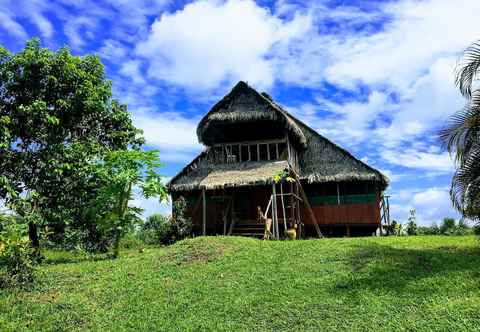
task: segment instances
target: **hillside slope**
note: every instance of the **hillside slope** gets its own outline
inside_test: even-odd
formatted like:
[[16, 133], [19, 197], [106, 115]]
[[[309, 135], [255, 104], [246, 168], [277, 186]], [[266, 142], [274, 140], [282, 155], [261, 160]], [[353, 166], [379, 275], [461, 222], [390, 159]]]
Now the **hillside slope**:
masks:
[[40, 330], [191, 331], [252, 331], [385, 330], [474, 330], [480, 327], [480, 253], [476, 239], [472, 237], [429, 237], [328, 239], [285, 242], [263, 241], [244, 238], [207, 237], [187, 240], [167, 248], [149, 248], [142, 254], [127, 250], [119, 260], [71, 257], [52, 252], [48, 254], [50, 262], [41, 267], [39, 284], [34, 290], [0, 294], [0, 331]]

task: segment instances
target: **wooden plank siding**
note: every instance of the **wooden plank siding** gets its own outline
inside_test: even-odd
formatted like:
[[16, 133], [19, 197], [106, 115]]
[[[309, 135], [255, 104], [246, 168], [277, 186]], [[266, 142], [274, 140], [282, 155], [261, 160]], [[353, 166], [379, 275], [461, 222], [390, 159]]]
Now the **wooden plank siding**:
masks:
[[[380, 225], [380, 213], [379, 202], [376, 203], [350, 204], [314, 206], [311, 207], [318, 221], [319, 225]], [[313, 225], [304, 208], [302, 210], [302, 220], [307, 225]]]

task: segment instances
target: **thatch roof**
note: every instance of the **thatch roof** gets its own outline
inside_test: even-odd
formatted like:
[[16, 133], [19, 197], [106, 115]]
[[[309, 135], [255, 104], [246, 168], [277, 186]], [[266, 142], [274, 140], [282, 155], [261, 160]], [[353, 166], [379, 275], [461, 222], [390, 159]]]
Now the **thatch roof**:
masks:
[[[211, 144], [208, 134], [209, 128], [219, 122], [225, 121], [234, 122], [271, 120], [282, 121], [290, 134], [295, 137], [299, 147], [300, 169], [300, 178], [310, 183], [321, 182], [372, 181], [379, 183], [381, 188], [385, 188], [388, 184], [388, 178], [380, 172], [355, 157], [347, 151], [319, 134], [308, 126], [290, 114], [277, 104], [265, 93], [260, 94], [244, 82], [240, 82], [233, 88], [231, 92], [212, 108], [201, 121], [197, 129], [198, 140], [207, 146]], [[240, 163], [221, 165], [213, 164], [209, 157], [210, 148], [207, 148], [170, 181], [169, 185], [170, 191], [178, 191], [200, 189], [213, 189], [270, 183], [274, 174], [288, 166], [286, 162], [268, 162]]]
[[283, 124], [290, 133], [302, 146], [306, 147], [306, 139], [302, 131], [289, 114], [273, 102], [267, 94], [258, 92], [250, 87], [244, 82], [240, 81], [232, 90], [232, 91], [223, 98], [216, 104], [212, 108], [203, 118], [200, 122], [197, 128], [197, 135], [200, 143], [207, 145], [212, 145], [211, 133], [211, 129], [220, 123], [233, 123], [257, 121], [277, 121]]
[[181, 176], [174, 182], [173, 186], [175, 191], [188, 191], [198, 189], [205, 189], [209, 190], [236, 187], [271, 184], [273, 181], [272, 176], [288, 168], [288, 161], [262, 162], [238, 163], [230, 164], [216, 165], [208, 162], [201, 164], [206, 159], [197, 161], [196, 167], [190, 168], [187, 176]]

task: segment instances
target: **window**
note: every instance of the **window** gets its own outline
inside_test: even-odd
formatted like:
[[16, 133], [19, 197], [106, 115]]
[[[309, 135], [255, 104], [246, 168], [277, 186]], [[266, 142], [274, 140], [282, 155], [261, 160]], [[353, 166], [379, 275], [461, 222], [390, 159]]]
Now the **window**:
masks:
[[253, 145], [249, 145], [250, 151], [250, 156], [251, 156], [250, 160], [253, 161], [258, 161], [258, 148], [257, 150], [258, 145], [256, 144], [251, 144]]
[[259, 144], [260, 156], [259, 160], [264, 161], [269, 160], [268, 155], [268, 144]]
[[242, 162], [249, 161], [249, 146], [247, 145], [241, 145], [240, 150], [241, 148], [241, 160]]
[[225, 146], [226, 150], [226, 162], [229, 163], [237, 163], [235, 162], [239, 161], [239, 145], [227, 145]]
[[287, 147], [286, 143], [283, 142], [278, 144], [279, 156], [278, 160], [287, 160], [288, 158], [288, 154]]
[[269, 153], [270, 160], [276, 160], [280, 158], [278, 158], [277, 147], [277, 143], [271, 143], [268, 145]]

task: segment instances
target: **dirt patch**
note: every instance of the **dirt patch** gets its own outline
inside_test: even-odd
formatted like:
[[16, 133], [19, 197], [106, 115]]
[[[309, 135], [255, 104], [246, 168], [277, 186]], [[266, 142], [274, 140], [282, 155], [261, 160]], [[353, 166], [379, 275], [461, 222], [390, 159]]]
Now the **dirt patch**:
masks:
[[231, 246], [221, 243], [211, 243], [203, 241], [184, 241], [172, 247], [172, 251], [166, 255], [167, 260], [173, 262], [178, 265], [188, 265], [198, 263], [207, 263], [212, 262], [221, 257], [232, 250]]
[[40, 302], [45, 303], [55, 303], [59, 301], [60, 297], [60, 293], [56, 291], [51, 291], [53, 292], [42, 293], [38, 298]]

